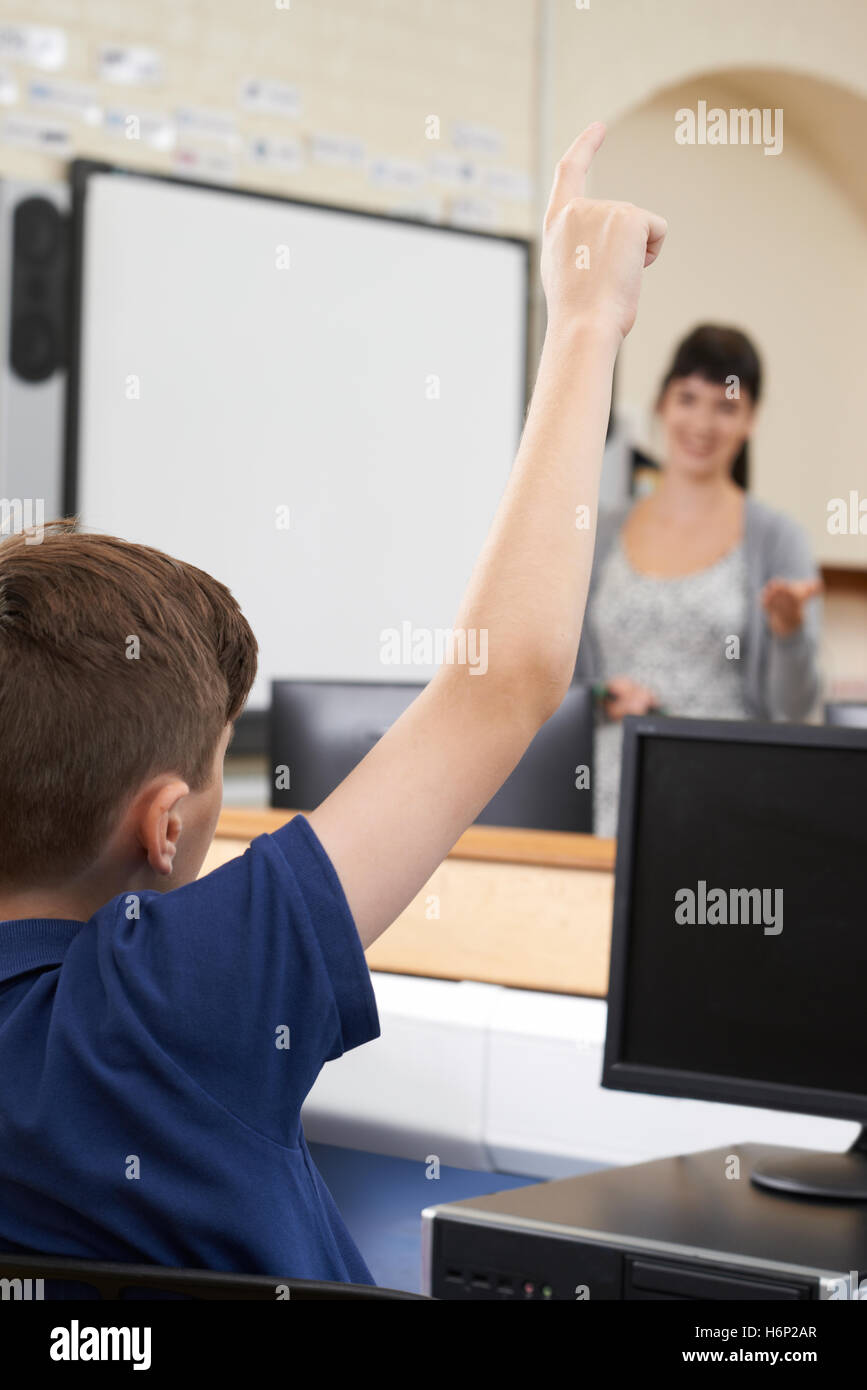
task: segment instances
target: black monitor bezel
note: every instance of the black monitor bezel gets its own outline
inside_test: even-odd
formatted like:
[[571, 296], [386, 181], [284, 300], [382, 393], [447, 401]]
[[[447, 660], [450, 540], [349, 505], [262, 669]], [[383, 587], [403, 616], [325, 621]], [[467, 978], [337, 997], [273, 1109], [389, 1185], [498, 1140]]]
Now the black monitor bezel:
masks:
[[604, 1088], [728, 1103], [867, 1122], [867, 1088], [862, 1096], [851, 1093], [646, 1065], [622, 1060], [627, 1000], [627, 965], [636, 852], [638, 799], [643, 741], [654, 737], [792, 746], [867, 749], [867, 731], [841, 726], [755, 723], [736, 720], [680, 719], [645, 715], [624, 720], [614, 904], [607, 1010], [607, 1023], [601, 1083]]

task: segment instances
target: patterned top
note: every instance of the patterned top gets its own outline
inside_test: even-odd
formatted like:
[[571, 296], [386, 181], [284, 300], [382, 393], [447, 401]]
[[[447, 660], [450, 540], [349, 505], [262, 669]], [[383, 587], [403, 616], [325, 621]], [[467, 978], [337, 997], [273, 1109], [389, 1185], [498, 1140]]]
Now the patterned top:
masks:
[[[708, 568], [673, 578], [652, 578], [633, 569], [619, 535], [605, 561], [593, 607], [593, 622], [599, 637], [601, 660], [600, 680], [624, 675], [652, 690], [664, 711], [670, 715], [702, 718], [746, 718], [741, 647], [747, 619], [747, 564], [742, 542]], [[616, 835], [623, 723], [608, 721], [600, 709], [597, 713], [593, 777], [595, 834], [603, 836]]]

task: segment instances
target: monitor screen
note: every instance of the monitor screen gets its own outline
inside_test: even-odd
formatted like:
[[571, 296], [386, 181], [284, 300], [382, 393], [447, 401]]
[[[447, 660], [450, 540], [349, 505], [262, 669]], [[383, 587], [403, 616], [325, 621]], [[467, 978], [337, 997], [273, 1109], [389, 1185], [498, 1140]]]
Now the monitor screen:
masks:
[[[270, 765], [282, 772], [272, 785], [271, 804], [276, 807], [311, 810], [324, 800], [355, 767], [423, 689], [423, 684], [364, 682], [284, 681], [273, 682], [270, 718]], [[476, 819], [479, 824], [586, 833], [592, 831], [592, 804], [589, 780], [580, 775], [592, 767], [593, 701], [591, 688], [573, 683], [559, 708], [534, 738], [517, 767]]]
[[830, 702], [825, 704], [825, 720], [828, 724], [867, 729], [867, 702]]
[[[867, 1058], [863, 1023], [867, 985], [867, 856], [864, 831], [867, 796], [867, 737], [845, 731], [691, 721], [654, 721], [652, 728], [628, 730], [615, 904], [615, 939], [610, 1006], [617, 1017], [617, 1037], [609, 1040], [605, 1063], [688, 1074], [678, 1092], [713, 1098], [712, 1078], [867, 1096]], [[767, 1092], [758, 1103], [774, 1104]]]

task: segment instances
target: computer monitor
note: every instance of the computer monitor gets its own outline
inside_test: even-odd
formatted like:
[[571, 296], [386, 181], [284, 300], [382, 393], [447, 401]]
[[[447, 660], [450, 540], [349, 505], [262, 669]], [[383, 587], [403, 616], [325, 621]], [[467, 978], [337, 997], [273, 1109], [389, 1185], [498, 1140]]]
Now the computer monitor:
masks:
[[591, 779], [593, 758], [594, 708], [591, 687], [575, 683], [571, 686], [555, 714], [542, 726], [514, 771], [477, 818], [479, 824], [592, 834], [593, 820]]
[[867, 985], [867, 854], [864, 847], [867, 798], [867, 732], [841, 728], [647, 717], [625, 720], [607, 1028], [602, 1081], [605, 1087], [768, 1107], [860, 1121], [862, 1132], [847, 1155], [801, 1151], [755, 1168], [753, 1182], [792, 1194], [867, 1201], [867, 1048], [863, 1031]]
[[[320, 681], [273, 681], [270, 720], [271, 803], [273, 807], [312, 810], [347, 776], [422, 690], [424, 684]], [[592, 833], [591, 773], [593, 730], [593, 697], [589, 687], [573, 684], [558, 710], [537, 734], [518, 766], [478, 817], [478, 824]]]
[[836, 701], [826, 703], [824, 707], [825, 723], [831, 725], [856, 728], [867, 729], [867, 702], [849, 701]]

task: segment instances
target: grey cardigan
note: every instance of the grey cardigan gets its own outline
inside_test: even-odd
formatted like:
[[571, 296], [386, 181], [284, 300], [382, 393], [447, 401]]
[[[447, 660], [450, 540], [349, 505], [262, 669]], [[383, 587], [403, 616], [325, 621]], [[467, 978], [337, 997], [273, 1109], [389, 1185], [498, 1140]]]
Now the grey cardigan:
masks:
[[[770, 631], [760, 601], [761, 590], [770, 578], [809, 579], [818, 575], [806, 534], [798, 522], [747, 496], [745, 511], [744, 543], [748, 580], [748, 618], [740, 655], [744, 666], [744, 698], [749, 718], [767, 721], [804, 721], [812, 711], [822, 689], [817, 657], [821, 624], [821, 601], [815, 598], [806, 605], [803, 627], [787, 639], [776, 638]], [[594, 599], [603, 565], [633, 503], [599, 515], [586, 614], [574, 674], [575, 682], [593, 682], [613, 673], [601, 671], [600, 641], [593, 621]]]

